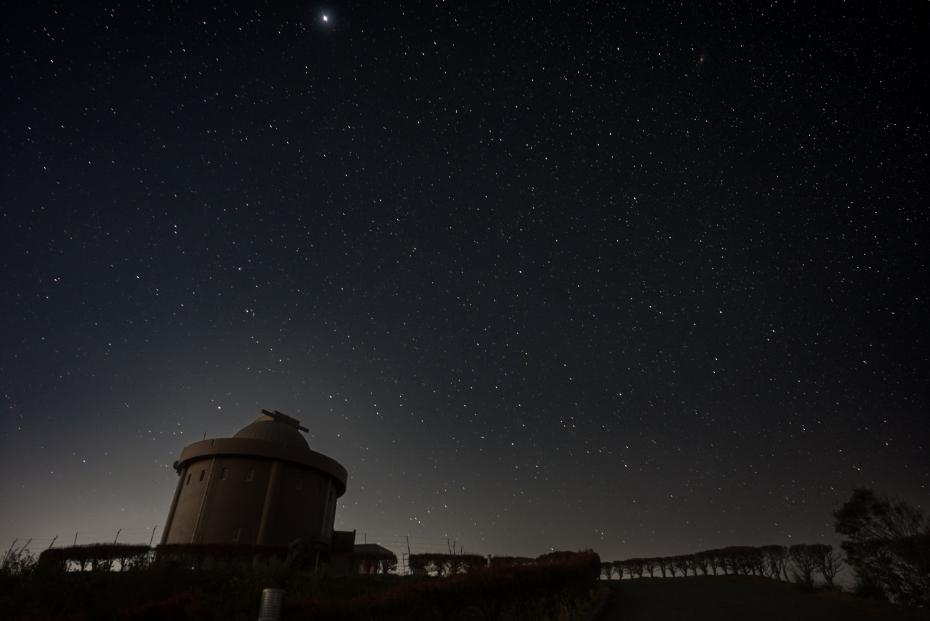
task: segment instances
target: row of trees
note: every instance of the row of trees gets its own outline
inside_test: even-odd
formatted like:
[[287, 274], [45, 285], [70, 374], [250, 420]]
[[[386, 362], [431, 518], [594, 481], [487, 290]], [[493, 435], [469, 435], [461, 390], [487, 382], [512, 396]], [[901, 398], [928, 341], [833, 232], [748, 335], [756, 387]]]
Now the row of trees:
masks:
[[758, 547], [735, 546], [703, 551], [692, 554], [667, 557], [645, 558], [634, 558], [601, 564], [602, 575], [609, 580], [615, 575], [619, 578], [666, 577], [708, 575], [751, 575], [767, 577], [778, 580], [793, 581], [809, 586], [813, 586], [816, 574], [820, 575], [828, 586], [832, 587], [837, 573], [842, 565], [842, 560], [829, 544], [799, 544], [788, 547], [780, 545], [770, 545]]
[[412, 554], [409, 558], [409, 565], [412, 573], [416, 575], [430, 575], [440, 577], [446, 577], [458, 574], [469, 574], [482, 569], [498, 569], [515, 568], [576, 559], [576, 553], [570, 552], [552, 552], [535, 558], [516, 556], [491, 556], [487, 557], [471, 554], [456, 554], [432, 553]]
[[412, 573], [418, 575], [425, 575], [448, 576], [463, 573], [470, 573], [476, 570], [487, 566], [487, 559], [481, 555], [463, 554], [454, 554], [424, 553], [409, 555], [409, 565]]
[[[856, 489], [848, 501], [833, 514], [835, 531], [844, 538], [841, 544], [846, 564], [851, 568], [856, 580], [855, 591], [862, 595], [886, 599], [905, 606], [930, 608], [930, 521], [922, 510], [901, 500], [892, 499], [868, 489]], [[729, 547], [680, 556], [656, 558], [636, 558], [600, 564], [602, 576], [609, 579], [615, 576], [619, 578], [664, 577], [731, 574], [763, 576], [779, 580], [792, 581], [811, 586], [819, 574], [827, 586], [834, 586], [834, 580], [844, 561], [829, 544], [747, 547]]]

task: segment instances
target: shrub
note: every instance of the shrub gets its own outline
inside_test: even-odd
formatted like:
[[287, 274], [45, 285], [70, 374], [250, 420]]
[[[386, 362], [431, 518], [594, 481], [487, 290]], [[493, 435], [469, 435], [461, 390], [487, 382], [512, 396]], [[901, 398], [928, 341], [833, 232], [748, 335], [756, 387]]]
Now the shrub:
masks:
[[81, 572], [88, 568], [95, 571], [112, 571], [114, 561], [119, 561], [120, 570], [145, 568], [148, 564], [148, 559], [151, 549], [147, 544], [88, 544], [46, 549], [40, 555], [38, 561], [39, 566], [44, 570], [57, 570], [62, 571], [67, 570], [70, 562], [79, 565]]
[[[287, 601], [288, 618], [342, 621], [370, 619], [395, 620], [447, 618], [466, 615], [469, 611], [478, 612], [486, 618], [537, 619], [558, 616], [560, 611], [576, 609], [588, 600], [593, 586], [600, 573], [600, 560], [593, 552], [543, 555], [531, 563], [492, 567], [485, 571], [456, 575], [440, 580], [431, 580], [404, 584], [381, 592], [341, 601], [310, 598]], [[417, 564], [437, 563], [437, 558], [418, 559]]]

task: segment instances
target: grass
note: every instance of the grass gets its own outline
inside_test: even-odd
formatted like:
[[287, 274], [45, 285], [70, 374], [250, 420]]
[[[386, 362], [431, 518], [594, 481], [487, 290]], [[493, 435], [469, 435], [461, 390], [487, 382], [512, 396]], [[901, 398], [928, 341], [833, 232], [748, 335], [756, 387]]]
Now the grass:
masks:
[[699, 621], [828, 621], [832, 620], [853, 621], [913, 621], [930, 619], [930, 611], [904, 610], [887, 603], [859, 598], [849, 594], [836, 591], [808, 591], [794, 585], [763, 578], [742, 576], [694, 576], [675, 578], [660, 578], [610, 581], [613, 596], [598, 621], [676, 621], [680, 620]]

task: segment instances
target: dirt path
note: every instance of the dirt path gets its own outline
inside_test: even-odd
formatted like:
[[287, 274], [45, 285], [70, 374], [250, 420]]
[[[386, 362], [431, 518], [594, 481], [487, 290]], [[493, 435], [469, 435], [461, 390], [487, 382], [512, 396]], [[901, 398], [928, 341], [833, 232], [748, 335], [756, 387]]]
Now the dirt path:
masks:
[[757, 577], [699, 577], [612, 581], [613, 595], [598, 621], [651, 621], [703, 620], [752, 621], [873, 621], [878, 620], [907, 621], [930, 619], [930, 615], [901, 611], [887, 604], [866, 602], [841, 593], [811, 593], [802, 591], [794, 586], [759, 578]]

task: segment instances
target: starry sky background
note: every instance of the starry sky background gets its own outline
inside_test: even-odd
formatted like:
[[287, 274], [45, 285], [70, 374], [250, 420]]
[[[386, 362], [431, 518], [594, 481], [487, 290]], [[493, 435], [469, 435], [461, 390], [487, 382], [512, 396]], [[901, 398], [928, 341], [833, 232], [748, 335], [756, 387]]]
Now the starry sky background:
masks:
[[2, 23], [0, 244], [0, 444], [0, 544], [33, 536], [35, 551], [51, 541], [97, 541], [144, 541], [164, 523], [177, 477], [170, 466], [188, 441], [232, 434], [265, 408], [282, 410], [308, 425], [310, 446], [341, 461], [351, 473], [335, 524], [394, 547], [409, 533], [414, 550], [445, 550], [447, 535], [472, 553], [536, 554], [555, 548], [596, 548], [606, 559], [682, 553], [724, 545], [833, 541], [830, 512], [862, 485], [930, 505], [930, 398], [928, 20], [927, 3], [571, 3], [361, 2], [164, 3], [132, 7], [69, 2], [21, 3]]

